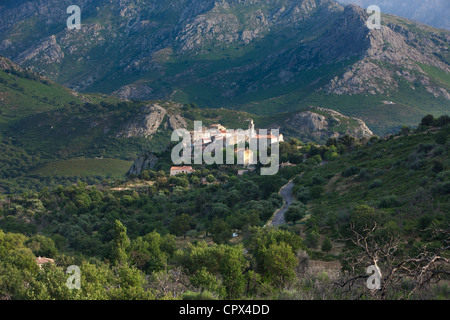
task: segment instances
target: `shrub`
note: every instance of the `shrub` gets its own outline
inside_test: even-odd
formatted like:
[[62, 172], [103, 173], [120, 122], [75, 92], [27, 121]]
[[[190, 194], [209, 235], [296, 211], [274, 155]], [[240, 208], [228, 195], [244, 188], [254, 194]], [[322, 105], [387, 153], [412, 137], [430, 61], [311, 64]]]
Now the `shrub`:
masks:
[[368, 188], [371, 189], [377, 188], [382, 186], [382, 181], [378, 179], [375, 179], [377, 180], [373, 180], [369, 185]]
[[383, 157], [383, 154], [380, 152], [378, 152], [374, 154], [372, 158], [373, 159], [378, 159]]
[[423, 152], [427, 153], [431, 151], [434, 147], [435, 145], [431, 143], [422, 143], [417, 147], [417, 151], [418, 153]]
[[437, 174], [436, 178], [441, 181], [445, 181], [450, 180], [450, 172], [448, 169], [447, 171], [443, 171], [438, 174]]
[[360, 172], [361, 168], [352, 166], [344, 170], [341, 175], [344, 177], [350, 177], [350, 176], [358, 174]]
[[326, 180], [317, 173], [312, 177], [312, 185], [321, 185], [321, 184], [325, 183]]
[[368, 170], [366, 169], [361, 169], [360, 173], [359, 171], [358, 180], [361, 181], [366, 181], [370, 179], [371, 177], [371, 175], [370, 175]]
[[396, 196], [389, 196], [382, 198], [378, 203], [378, 207], [381, 208], [387, 208], [398, 207], [400, 204]]
[[433, 151], [432, 156], [434, 157], [438, 156], [443, 155], [446, 150], [444, 146], [437, 146]]
[[425, 160], [419, 159], [415, 160], [413, 163], [412, 162], [409, 166], [410, 169], [414, 170], [418, 170], [424, 167], [425, 165]]
[[310, 189], [311, 198], [316, 199], [320, 198], [320, 197], [323, 192], [323, 187], [319, 186], [315, 186]]
[[208, 291], [199, 292], [195, 292], [191, 291], [188, 290], [182, 294], [182, 300], [218, 300], [218, 299], [215, 295]]
[[297, 193], [297, 199], [305, 204], [310, 200], [311, 200], [311, 196], [309, 188], [301, 186], [300, 187]]
[[443, 171], [444, 167], [442, 162], [437, 160], [434, 160], [433, 163], [432, 171], [436, 173], [438, 173], [442, 171]]
[[435, 138], [436, 143], [443, 145], [445, 145], [447, 141], [447, 136], [445, 132], [443, 131], [442, 131], [438, 133]]

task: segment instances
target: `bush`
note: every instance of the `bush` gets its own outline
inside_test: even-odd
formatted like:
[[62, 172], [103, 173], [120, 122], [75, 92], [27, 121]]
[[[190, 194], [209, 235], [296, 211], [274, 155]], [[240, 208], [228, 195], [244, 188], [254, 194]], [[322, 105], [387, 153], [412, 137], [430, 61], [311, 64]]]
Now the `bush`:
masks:
[[448, 181], [441, 184], [440, 191], [441, 194], [444, 195], [450, 194], [450, 181]]
[[321, 186], [315, 186], [310, 189], [311, 198], [316, 199], [320, 198], [320, 197], [323, 192], [323, 187]]
[[312, 177], [312, 185], [320, 185], [326, 182], [326, 180], [317, 173]]
[[423, 152], [427, 153], [431, 151], [433, 149], [435, 145], [431, 143], [421, 143], [417, 148], [417, 152], [419, 153]]
[[426, 160], [419, 159], [415, 160], [413, 163], [412, 162], [409, 166], [410, 169], [414, 170], [418, 170], [424, 167], [426, 162], [424, 161]]
[[435, 138], [436, 143], [443, 145], [445, 145], [447, 141], [447, 136], [445, 132], [443, 131], [442, 131], [438, 133]]
[[307, 233], [305, 240], [305, 244], [310, 248], [315, 249], [318, 247], [320, 237], [319, 233], [315, 230], [309, 230]]
[[388, 196], [383, 198], [379, 201], [378, 206], [380, 208], [387, 208], [398, 207], [400, 204], [396, 196]]
[[361, 181], [366, 181], [370, 179], [371, 177], [371, 175], [370, 175], [368, 170], [366, 169], [361, 169], [360, 173], [359, 171], [358, 180]]
[[341, 174], [344, 177], [349, 177], [358, 174], [360, 172], [361, 168], [352, 166], [344, 170]]
[[382, 181], [378, 179], [377, 179], [373, 181], [369, 184], [368, 188], [371, 189], [377, 188], [382, 186]]
[[433, 165], [432, 170], [433, 172], [438, 173], [442, 171], [443, 171], [444, 167], [442, 162], [440, 161], [435, 160], [434, 162], [433, 160]]
[[218, 300], [218, 298], [214, 296], [215, 295], [208, 291], [199, 292], [195, 292], [191, 291], [188, 290], [182, 294], [182, 300]]
[[307, 209], [306, 205], [301, 202], [294, 202], [289, 208], [285, 215], [285, 221], [294, 223], [299, 220], [303, 218], [304, 218]]
[[445, 181], [450, 180], [450, 171], [446, 170], [448, 171], [443, 171], [438, 174], [437, 174], [436, 178], [440, 181]]
[[439, 156], [444, 154], [446, 150], [444, 146], [440, 146], [436, 147], [433, 151], [432, 156], [434, 157]]
[[297, 194], [297, 199], [305, 204], [310, 200], [311, 200], [311, 196], [309, 188], [301, 186], [299, 187]]

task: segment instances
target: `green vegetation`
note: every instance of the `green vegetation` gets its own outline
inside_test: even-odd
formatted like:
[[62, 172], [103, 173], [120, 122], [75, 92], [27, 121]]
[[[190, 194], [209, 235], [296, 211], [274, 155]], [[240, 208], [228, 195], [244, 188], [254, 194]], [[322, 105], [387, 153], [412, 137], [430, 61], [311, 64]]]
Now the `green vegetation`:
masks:
[[[441, 251], [448, 241], [449, 211], [449, 117], [426, 116], [416, 130], [405, 130], [384, 140], [376, 138], [357, 140], [349, 136], [329, 140], [325, 146], [305, 145], [295, 138], [279, 145], [286, 159], [297, 159], [298, 145], [305, 159], [296, 166], [282, 168], [276, 176], [261, 176], [256, 172], [237, 177], [236, 168], [226, 166], [198, 167], [191, 175], [168, 176], [164, 171], [146, 171], [125, 181], [117, 180], [109, 185], [99, 184], [92, 186], [80, 182], [70, 186], [11, 196], [0, 201], [0, 260], [0, 297], [18, 299], [242, 299], [368, 298], [394, 299], [403, 298], [412, 291], [411, 298], [449, 298], [444, 286], [419, 287], [412, 273], [398, 274], [403, 282], [396, 282], [398, 270], [391, 274], [386, 271], [386, 287], [376, 292], [367, 291], [364, 283], [353, 282], [351, 291], [329, 284], [333, 272], [347, 271], [351, 277], [364, 280], [364, 270], [371, 262], [364, 250], [376, 248], [390, 248], [377, 262], [383, 271], [398, 263], [409, 265], [405, 270], [421, 270], [423, 263], [410, 265], [409, 257], [448, 257], [448, 250]], [[285, 219], [292, 223], [304, 218], [301, 224], [288, 224], [279, 228], [262, 227], [283, 203], [278, 191], [290, 179], [294, 179], [296, 200], [289, 209]], [[82, 271], [82, 290], [67, 290], [65, 271], [67, 266], [76, 264]], [[312, 275], [308, 266], [312, 263], [333, 263], [340, 267]], [[38, 268], [34, 260], [38, 255], [56, 260]], [[445, 263], [433, 267], [432, 272], [423, 281], [445, 269]], [[322, 162], [331, 149], [338, 154], [326, 162]], [[347, 278], [341, 274], [332, 281], [345, 284]], [[371, 246], [359, 246], [361, 239], [366, 239]]]
[[29, 175], [50, 176], [79, 176], [77, 177], [90, 176], [123, 177], [132, 165], [132, 161], [128, 161], [113, 159], [72, 159], [70, 160], [64, 160], [51, 162], [42, 167], [31, 171]]

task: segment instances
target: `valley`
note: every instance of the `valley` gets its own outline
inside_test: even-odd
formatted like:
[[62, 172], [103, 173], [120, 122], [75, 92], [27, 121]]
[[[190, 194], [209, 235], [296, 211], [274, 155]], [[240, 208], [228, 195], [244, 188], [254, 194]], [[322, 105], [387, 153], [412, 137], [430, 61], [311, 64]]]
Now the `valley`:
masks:
[[[250, 306], [261, 300], [272, 308], [273, 301], [328, 300], [448, 300], [450, 296], [450, 200], [450, 33], [444, 16], [446, 2], [426, 1], [434, 27], [382, 11], [381, 29], [368, 29], [366, 7], [329, 0], [77, 0], [81, 15], [81, 28], [67, 28], [69, 0], [5, 0], [0, 2], [0, 300], [152, 300], [158, 310], [166, 299], [168, 313], [179, 310], [176, 303], [244, 301]], [[171, 136], [178, 130], [203, 138], [187, 144], [182, 153], [191, 161], [192, 150], [200, 150], [203, 162], [175, 161], [172, 152], [181, 143]], [[247, 130], [244, 143], [226, 129]], [[204, 160], [221, 155], [234, 161], [226, 164]], [[409, 10], [404, 15], [424, 20], [417, 10]], [[265, 151], [269, 162], [250, 163], [251, 156], [261, 160]]]

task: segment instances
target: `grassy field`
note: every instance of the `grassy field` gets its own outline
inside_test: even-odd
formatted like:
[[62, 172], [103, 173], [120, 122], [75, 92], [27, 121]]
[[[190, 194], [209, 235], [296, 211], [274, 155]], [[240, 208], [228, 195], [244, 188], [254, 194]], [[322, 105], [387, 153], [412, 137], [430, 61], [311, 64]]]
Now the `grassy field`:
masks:
[[133, 162], [129, 161], [113, 159], [72, 159], [70, 160], [53, 161], [31, 172], [32, 175], [47, 176], [90, 176], [123, 177], [131, 166]]

